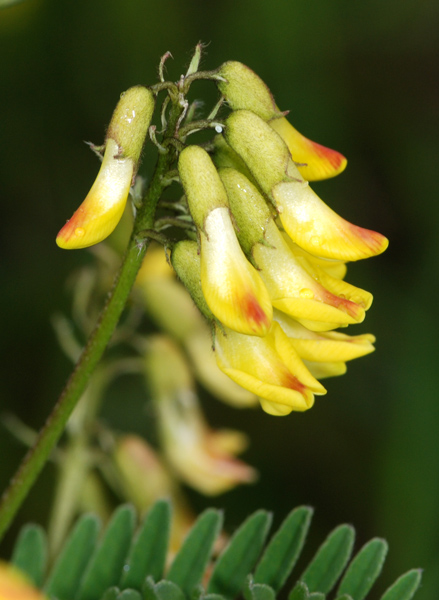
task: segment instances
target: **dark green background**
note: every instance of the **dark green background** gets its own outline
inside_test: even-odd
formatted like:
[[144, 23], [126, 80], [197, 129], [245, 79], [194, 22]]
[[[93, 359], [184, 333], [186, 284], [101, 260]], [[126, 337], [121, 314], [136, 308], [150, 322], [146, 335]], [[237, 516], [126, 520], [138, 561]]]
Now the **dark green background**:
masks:
[[[155, 83], [159, 57], [169, 49], [175, 58], [167, 64], [168, 76], [176, 80], [190, 59], [191, 50], [199, 40], [208, 43], [203, 66], [210, 69], [231, 58], [248, 64], [268, 83], [281, 109], [291, 109], [291, 121], [308, 137], [342, 151], [349, 159], [347, 171], [339, 178], [314, 185], [320, 196], [347, 219], [389, 236], [390, 248], [383, 256], [350, 267], [347, 280], [374, 293], [374, 305], [358, 332], [371, 331], [378, 336], [376, 353], [351, 365], [346, 376], [328, 382], [328, 396], [319, 399], [309, 413], [276, 419], [259, 412], [237, 412], [220, 406], [214, 399], [205, 404], [211, 423], [233, 425], [250, 432], [253, 444], [245, 459], [260, 468], [261, 482], [217, 499], [215, 505], [226, 506], [229, 525], [237, 524], [249, 511], [261, 506], [275, 510], [279, 520], [292, 506], [305, 502], [317, 508], [312, 540], [317, 544], [328, 529], [345, 520], [358, 526], [358, 545], [377, 534], [391, 543], [383, 584], [410, 567], [425, 567], [425, 583], [418, 599], [435, 598], [439, 587], [439, 455], [437, 226], [438, 214], [438, 109], [439, 2], [415, 0], [306, 0], [203, 0], [28, 0], [0, 11], [0, 68], [1, 326], [1, 403], [32, 426], [40, 427], [71, 367], [58, 348], [48, 319], [57, 310], [69, 310], [64, 281], [71, 269], [90, 260], [86, 252], [61, 252], [53, 242], [57, 231], [83, 199], [97, 173], [97, 163], [82, 140], [100, 141], [120, 92], [135, 83]], [[37, 519], [44, 523], [53, 473], [49, 466], [19, 516], [23, 519]], [[24, 450], [1, 429], [1, 482], [4, 486]], [[108, 419], [120, 419], [128, 392], [110, 400]], [[208, 84], [199, 83], [199, 95], [212, 94]], [[206, 500], [194, 495], [194, 504], [200, 508]], [[133, 411], [131, 422], [139, 423], [138, 411]]]

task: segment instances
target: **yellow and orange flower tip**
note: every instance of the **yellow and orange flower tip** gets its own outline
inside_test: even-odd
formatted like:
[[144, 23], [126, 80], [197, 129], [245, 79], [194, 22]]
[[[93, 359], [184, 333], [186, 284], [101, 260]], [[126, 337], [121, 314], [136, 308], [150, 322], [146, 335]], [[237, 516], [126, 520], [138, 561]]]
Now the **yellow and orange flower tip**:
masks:
[[85, 200], [60, 231], [56, 239], [57, 245], [64, 249], [78, 249], [88, 247], [98, 243], [110, 235], [122, 217], [126, 204], [133, 179], [136, 175], [141, 152], [154, 108], [154, 97], [150, 90], [142, 86], [136, 86], [123, 93], [113, 114], [107, 134], [104, 157], [99, 173]]
[[118, 158], [118, 144], [110, 138], [107, 142], [104, 158], [98, 176], [85, 200], [60, 231], [56, 239], [57, 245], [64, 249], [80, 249], [99, 243], [112, 233], [122, 216], [128, 197], [134, 171], [134, 162], [128, 158]]
[[269, 125], [280, 135], [287, 145], [294, 161], [296, 162], [300, 173], [307, 181], [316, 181], [334, 177], [344, 171], [347, 165], [347, 159], [340, 153], [310, 140], [297, 131], [285, 117], [269, 121]]
[[[385, 251], [388, 245], [388, 240], [380, 233], [353, 225], [341, 217], [325, 204], [309, 186], [306, 181], [295, 181], [281, 182], [274, 186], [271, 191], [282, 225], [289, 236], [297, 245], [309, 253], [320, 257], [344, 261], [355, 261], [375, 256]], [[295, 166], [291, 162], [288, 167], [290, 175], [294, 177], [295, 171], [300, 176]]]
[[264, 401], [260, 404], [264, 410], [273, 414], [287, 414], [293, 410], [302, 411], [309, 409], [314, 404], [314, 394], [322, 395], [326, 393], [325, 388], [314, 378], [301, 360], [287, 336], [283, 331], [278, 323], [274, 322], [268, 334], [262, 338], [244, 335], [228, 329], [221, 330], [217, 327], [215, 338], [215, 349], [218, 367], [233, 380], [256, 395]]
[[13, 566], [4, 562], [0, 562], [0, 600], [46, 600], [46, 596], [42, 592], [35, 588], [26, 576], [19, 570]]

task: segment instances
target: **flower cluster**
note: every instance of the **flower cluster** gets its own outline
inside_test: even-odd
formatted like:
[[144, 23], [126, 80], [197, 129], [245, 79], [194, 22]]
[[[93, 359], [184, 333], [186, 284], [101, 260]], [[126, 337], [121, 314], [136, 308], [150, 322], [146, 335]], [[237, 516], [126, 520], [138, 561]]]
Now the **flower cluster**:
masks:
[[[372, 294], [345, 282], [346, 263], [378, 255], [386, 249], [388, 242], [382, 234], [350, 224], [327, 206], [311, 188], [308, 182], [333, 177], [344, 170], [347, 161], [340, 153], [315, 143], [301, 135], [288, 121], [276, 105], [269, 89], [257, 75], [242, 63], [231, 61], [205, 76], [215, 81], [231, 112], [223, 121], [214, 121], [216, 108], [207, 120], [190, 124], [193, 114], [184, 96], [186, 78], [182, 77], [179, 84], [164, 84], [170, 91], [174, 85], [178, 95], [169, 92], [171, 101], [184, 109], [166, 146], [158, 144], [162, 156], [172, 146], [176, 169], [170, 171], [169, 181], [178, 179], [185, 191], [177, 206], [185, 213], [162, 221], [166, 227], [174, 225], [187, 229], [187, 239], [176, 242], [166, 237], [165, 245], [172, 248], [171, 264], [211, 327], [216, 363], [221, 371], [250, 394], [241, 403], [249, 405], [257, 397], [265, 411], [276, 416], [305, 410], [313, 406], [314, 396], [327, 393], [319, 379], [345, 373], [347, 361], [373, 351], [374, 336], [368, 334], [351, 336], [333, 330], [363, 321], [372, 301]], [[154, 110], [154, 95], [150, 89], [138, 86], [125, 93], [114, 113], [107, 135], [101, 171], [86, 200], [58, 235], [57, 242], [63, 248], [84, 247], [98, 242], [113, 230], [121, 216], [136, 172], [143, 143]], [[145, 270], [150, 304], [158, 306], [158, 318], [191, 355], [199, 337], [208, 338], [206, 324], [188, 327], [183, 319], [175, 318], [175, 306], [166, 290], [180, 284], [166, 276], [155, 278]], [[217, 134], [208, 145], [187, 145], [187, 135], [214, 125]], [[231, 397], [242, 398], [236, 389], [230, 388]], [[152, 233], [157, 237], [162, 230], [157, 227]], [[206, 352], [205, 359], [210, 365], [212, 357]], [[156, 142], [154, 127], [150, 137]]]
[[[277, 108], [267, 87], [251, 70], [237, 62], [224, 64], [220, 71], [225, 80], [218, 85], [233, 111], [225, 122], [224, 136], [216, 140], [213, 158], [199, 146], [189, 146], [180, 153], [178, 168], [190, 211], [197, 227], [199, 242], [199, 259], [195, 242], [180, 242], [174, 250], [172, 263], [204, 314], [213, 322], [215, 351], [218, 367], [233, 380], [259, 397], [263, 409], [270, 414], [285, 415], [294, 410], [302, 411], [312, 407], [314, 396], [327, 392], [318, 379], [343, 373], [346, 361], [372, 352], [374, 339], [372, 335], [349, 336], [332, 330], [363, 321], [372, 301], [371, 294], [344, 281], [346, 263], [376, 255], [384, 251], [388, 242], [381, 234], [351, 224], [332, 211], [313, 191], [305, 177], [315, 180], [335, 175], [345, 167], [346, 161], [341, 155], [303, 138], [286, 120]], [[199, 280], [188, 272], [190, 268], [199, 273]]]

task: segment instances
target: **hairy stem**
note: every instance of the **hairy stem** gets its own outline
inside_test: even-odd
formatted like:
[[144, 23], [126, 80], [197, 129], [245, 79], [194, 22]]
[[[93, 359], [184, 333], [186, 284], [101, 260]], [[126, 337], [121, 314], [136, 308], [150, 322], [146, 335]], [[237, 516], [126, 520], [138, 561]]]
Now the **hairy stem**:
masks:
[[[155, 171], [142, 206], [137, 213], [131, 238], [119, 271], [97, 323], [66, 385], [34, 444], [26, 455], [0, 501], [0, 540], [4, 534], [45, 464], [49, 456], [62, 434], [70, 416], [81, 397], [95, 368], [100, 360], [120, 318], [150, 242], [147, 238], [139, 244], [138, 232], [153, 228], [157, 204], [165, 186], [164, 177], [171, 167], [175, 156], [174, 146], [170, 145], [166, 154], [160, 154]], [[175, 101], [170, 111], [166, 137], [172, 138], [183, 108]]]

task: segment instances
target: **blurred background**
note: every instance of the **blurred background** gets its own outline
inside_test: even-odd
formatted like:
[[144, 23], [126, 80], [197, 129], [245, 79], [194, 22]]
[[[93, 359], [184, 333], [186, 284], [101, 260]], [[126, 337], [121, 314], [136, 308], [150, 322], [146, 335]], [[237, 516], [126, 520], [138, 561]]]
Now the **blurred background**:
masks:
[[[277, 524], [293, 506], [304, 503], [317, 509], [311, 536], [317, 545], [331, 528], [344, 520], [358, 527], [357, 548], [374, 534], [387, 539], [391, 547], [381, 586], [412, 566], [426, 569], [419, 600], [436, 597], [439, 586], [439, 361], [437, 300], [439, 255], [438, 232], [439, 3], [431, 1], [367, 0], [361, 3], [344, 0], [239, 0], [76, 0], [28, 0], [0, 9], [0, 195], [1, 199], [0, 276], [1, 411], [12, 411], [34, 429], [41, 427], [70, 371], [70, 364], [58, 347], [49, 319], [54, 313], [71, 309], [65, 282], [71, 270], [92, 260], [87, 251], [65, 252], [55, 246], [55, 235], [85, 196], [97, 172], [97, 161], [82, 140], [100, 143], [120, 92], [135, 84], [155, 84], [160, 56], [169, 50], [175, 58], [167, 63], [167, 76], [175, 81], [187, 66], [197, 41], [207, 43], [202, 67], [209, 70], [232, 58], [248, 65], [267, 82], [282, 110], [290, 109], [290, 121], [307, 136], [348, 156], [348, 168], [340, 177], [313, 185], [318, 194], [348, 221], [385, 233], [391, 245], [383, 256], [349, 267], [349, 282], [373, 292], [375, 300], [364, 324], [349, 333], [373, 332], [378, 338], [375, 354], [350, 364], [346, 376], [327, 381], [328, 393], [308, 412], [275, 419], [258, 410], [237, 411], [205, 396], [202, 403], [211, 425], [233, 427], [248, 432], [252, 443], [244, 458], [259, 469], [260, 481], [210, 500], [189, 491], [197, 511], [209, 504], [226, 508], [226, 522], [232, 529], [253, 509], [262, 507], [275, 511]], [[142, 393], [127, 378], [113, 391], [103, 416], [122, 429], [142, 431]], [[21, 511], [18, 519], [46, 523], [53, 474], [49, 464]], [[0, 429], [1, 487], [5, 486], [23, 454], [23, 446], [5, 430]], [[199, 83], [200, 96], [215, 99], [213, 85]], [[15, 525], [4, 544], [4, 556], [17, 530]], [[143, 172], [150, 173], [147, 152]]]

